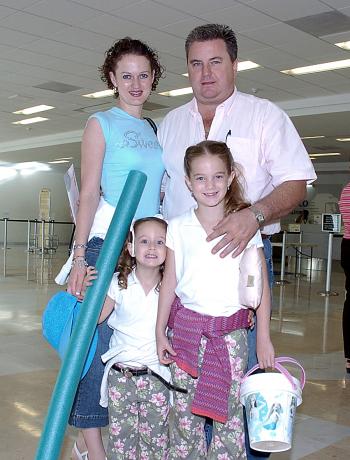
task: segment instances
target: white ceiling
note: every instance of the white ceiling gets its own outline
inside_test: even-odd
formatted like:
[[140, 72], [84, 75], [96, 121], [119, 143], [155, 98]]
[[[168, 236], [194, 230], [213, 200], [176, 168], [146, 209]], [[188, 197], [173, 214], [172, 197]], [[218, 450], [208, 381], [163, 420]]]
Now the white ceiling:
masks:
[[[115, 0], [0, 0], [0, 162], [42, 161], [71, 156], [78, 158], [80, 136], [89, 113], [109, 107], [113, 102], [112, 98], [93, 100], [83, 98], [82, 94], [106, 89], [99, 78], [97, 67], [102, 64], [105, 50], [117, 39], [127, 35], [145, 40], [159, 51], [162, 63], [166, 68], [166, 78], [159, 83], [158, 92], [188, 86], [188, 79], [180, 74], [186, 71], [184, 40], [189, 31], [195, 26], [209, 22], [229, 24], [237, 33], [240, 60], [251, 60], [261, 65], [261, 68], [239, 73], [237, 84], [240, 90], [273, 100], [290, 114], [301, 136], [326, 135], [324, 139], [305, 141], [309, 152], [342, 152], [336, 162], [349, 162], [350, 144], [337, 142], [335, 137], [350, 137], [350, 69], [340, 70], [294, 77], [280, 73], [281, 70], [335, 60], [350, 59], [350, 53], [333, 45], [337, 42], [350, 40], [350, 0]], [[10, 123], [30, 116], [13, 115], [13, 111], [40, 104], [53, 105], [56, 109], [38, 115], [49, 117], [49, 121], [27, 126], [14, 125]], [[150, 103], [160, 104], [163, 108], [144, 113], [159, 120], [170, 109], [190, 100], [190, 96], [171, 98], [153, 94]], [[75, 90], [63, 93], [37, 88], [50, 82], [76, 86]], [[334, 158], [317, 160], [324, 163], [334, 164]]]

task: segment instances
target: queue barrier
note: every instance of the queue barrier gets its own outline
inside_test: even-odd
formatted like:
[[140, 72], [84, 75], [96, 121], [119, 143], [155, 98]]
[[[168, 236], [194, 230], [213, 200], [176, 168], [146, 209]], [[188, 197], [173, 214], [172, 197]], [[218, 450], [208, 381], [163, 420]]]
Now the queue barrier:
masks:
[[[26, 240], [26, 252], [29, 253], [41, 254], [42, 255], [54, 252], [58, 249], [60, 243], [58, 234], [55, 233], [55, 229], [57, 225], [69, 225], [71, 228], [71, 234], [69, 246], [70, 247], [73, 240], [75, 225], [73, 222], [65, 221], [57, 221], [53, 219], [46, 220], [44, 219], [11, 219], [7, 217], [0, 219], [0, 221], [4, 223], [3, 238], [3, 276], [6, 276], [7, 249], [10, 249], [9, 245], [9, 234], [10, 223], [27, 223]], [[27, 279], [28, 277], [28, 269], [27, 271]]]
[[[296, 263], [295, 268], [294, 276], [298, 278], [304, 275], [301, 272], [301, 261], [302, 257], [310, 258], [311, 262], [310, 274], [309, 277], [311, 282], [312, 271], [313, 251], [318, 245], [313, 243], [303, 242], [303, 232], [292, 232], [282, 231], [282, 243], [276, 242], [272, 242], [272, 247], [281, 247], [282, 251], [281, 258], [281, 265], [280, 278], [274, 282], [279, 285], [291, 284], [285, 277], [285, 268], [286, 252], [289, 247], [295, 250]], [[299, 233], [299, 242], [287, 242], [287, 233]], [[309, 254], [305, 253], [305, 249], [307, 249], [311, 252]]]

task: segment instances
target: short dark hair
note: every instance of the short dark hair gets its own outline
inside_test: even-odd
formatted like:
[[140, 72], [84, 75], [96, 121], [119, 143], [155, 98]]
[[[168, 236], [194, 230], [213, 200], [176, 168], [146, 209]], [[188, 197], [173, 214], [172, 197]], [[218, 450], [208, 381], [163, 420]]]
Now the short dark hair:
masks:
[[195, 42], [201, 42], [218, 39], [222, 39], [225, 43], [227, 50], [232, 62], [236, 61], [238, 52], [236, 36], [234, 32], [229, 26], [220, 24], [206, 24], [197, 27], [191, 31], [187, 37], [185, 44], [186, 56], [188, 60], [189, 49], [191, 45]]
[[152, 91], [155, 91], [159, 81], [164, 72], [164, 67], [160, 64], [157, 52], [151, 48], [145, 43], [137, 39], [133, 39], [129, 37], [124, 37], [113, 44], [105, 53], [105, 60], [103, 64], [99, 69], [101, 76], [101, 80], [106, 83], [108, 88], [115, 90], [115, 97], [118, 97], [119, 94], [117, 89], [115, 89], [110, 77], [109, 73], [112, 72], [114, 73], [116, 65], [121, 58], [125, 55], [130, 54], [146, 57], [150, 63], [151, 69], [154, 74], [154, 80], [152, 84]]

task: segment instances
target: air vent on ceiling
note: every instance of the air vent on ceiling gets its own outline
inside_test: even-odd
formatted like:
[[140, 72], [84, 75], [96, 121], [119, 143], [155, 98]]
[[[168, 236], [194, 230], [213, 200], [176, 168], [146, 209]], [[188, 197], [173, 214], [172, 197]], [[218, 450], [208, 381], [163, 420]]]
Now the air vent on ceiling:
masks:
[[101, 103], [88, 106], [81, 107], [77, 109], [74, 109], [74, 111], [85, 113], [93, 113], [98, 111], [107, 110], [111, 108], [111, 104], [109, 101], [108, 103], [104, 102], [105, 103]]
[[44, 83], [34, 86], [34, 88], [36, 88], [62, 93], [66, 93], [82, 89], [81, 87], [70, 85], [64, 83], [52, 81], [51, 81]]
[[329, 145], [324, 145], [317, 147], [318, 150], [328, 152], [337, 151], [336, 143]]
[[[105, 103], [101, 103], [82, 107], [79, 108], [74, 110], [74, 111], [86, 113], [93, 113], [97, 111], [107, 110], [111, 108], [111, 103], [109, 102], [103, 102]], [[143, 109], [146, 111], [152, 111], [166, 109], [170, 107], [156, 103], [150, 102], [145, 102], [144, 106], [143, 104]]]
[[336, 11], [331, 11], [309, 16], [299, 18], [285, 22], [291, 26], [297, 29], [318, 37], [348, 31], [350, 31], [350, 17]]

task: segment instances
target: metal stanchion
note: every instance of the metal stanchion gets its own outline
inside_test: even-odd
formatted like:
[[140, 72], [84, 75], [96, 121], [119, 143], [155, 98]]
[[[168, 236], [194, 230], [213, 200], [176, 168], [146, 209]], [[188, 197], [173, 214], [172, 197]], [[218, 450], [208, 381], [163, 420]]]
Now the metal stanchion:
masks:
[[29, 281], [29, 273], [30, 269], [29, 271], [30, 263], [30, 251], [27, 251], [26, 269], [26, 280]]
[[6, 265], [7, 247], [7, 230], [8, 218], [5, 218], [3, 219], [4, 223], [4, 232], [3, 251], [3, 276], [6, 277]]
[[326, 275], [326, 280], [325, 291], [323, 291], [319, 292], [319, 295], [324, 296], [335, 296], [339, 295], [339, 293], [335, 291], [331, 291], [331, 278], [332, 258], [333, 236], [332, 232], [329, 233], [328, 246], [327, 264]]
[[323, 322], [323, 331], [322, 348], [322, 352], [325, 353], [327, 352], [327, 337], [328, 327], [329, 307], [329, 298], [327, 295], [325, 298], [324, 321]]
[[282, 246], [281, 265], [280, 279], [279, 279], [274, 282], [278, 285], [290, 284], [290, 282], [285, 279], [285, 262], [286, 242], [286, 238], [287, 232], [283, 230]]
[[44, 274], [43, 276], [44, 268], [44, 261], [45, 241], [45, 221], [44, 218], [41, 222], [41, 251], [40, 270], [40, 283], [41, 285], [43, 284]]
[[40, 259], [40, 283], [42, 286], [44, 279], [44, 263], [45, 259], [44, 257], [44, 253], [42, 253]]
[[43, 255], [44, 253], [44, 249], [45, 233], [45, 220], [42, 220], [41, 223], [41, 249]]
[[49, 220], [48, 233], [49, 237], [53, 235], [53, 220], [51, 219]]
[[302, 250], [302, 248], [301, 244], [302, 244], [303, 233], [301, 230], [299, 236], [299, 241], [300, 245], [297, 250], [296, 270], [295, 275], [295, 276], [299, 278], [300, 277], [305, 276], [307, 275], [302, 274], [301, 271]]
[[31, 251], [30, 250], [30, 240], [31, 224], [30, 219], [28, 219], [27, 224], [27, 252]]
[[27, 250], [26, 271], [26, 280], [29, 281], [29, 275], [30, 259], [30, 255], [31, 249], [30, 242], [31, 226], [31, 222], [29, 218], [27, 221]]
[[294, 299], [295, 299], [299, 300], [300, 296], [300, 278], [298, 278], [297, 277], [296, 282], [294, 286]]
[[3, 219], [4, 223], [4, 233], [3, 246], [3, 250], [6, 250], [7, 248], [7, 232], [8, 218], [5, 218]]
[[3, 276], [6, 277], [6, 265], [7, 251], [8, 250], [4, 249], [3, 254]]
[[280, 286], [279, 297], [279, 301], [278, 320], [278, 325], [279, 323], [278, 331], [281, 332], [282, 332], [283, 326], [283, 314], [284, 296], [284, 290], [283, 286]]
[[48, 228], [47, 245], [49, 251], [51, 251], [53, 248], [53, 233], [54, 235], [53, 228], [54, 230], [53, 220], [51, 219], [49, 219]]
[[34, 219], [34, 223], [33, 240], [33, 244], [34, 250], [35, 252], [38, 248], [37, 234], [38, 226], [38, 220], [36, 219]]

